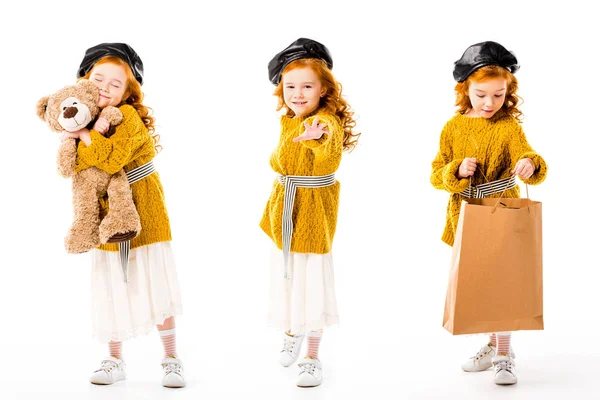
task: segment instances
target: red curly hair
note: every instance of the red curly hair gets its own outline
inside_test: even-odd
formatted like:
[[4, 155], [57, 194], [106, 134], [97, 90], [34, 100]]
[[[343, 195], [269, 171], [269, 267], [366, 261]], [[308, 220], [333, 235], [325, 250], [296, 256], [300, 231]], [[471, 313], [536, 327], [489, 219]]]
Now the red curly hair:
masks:
[[478, 69], [470, 75], [465, 81], [457, 83], [455, 87], [457, 112], [463, 115], [472, 108], [471, 102], [468, 94], [469, 88], [471, 82], [482, 82], [497, 78], [502, 78], [506, 80], [507, 84], [507, 90], [504, 103], [501, 109], [504, 113], [510, 115], [521, 123], [522, 113], [518, 108], [523, 100], [516, 94], [518, 87], [518, 82], [514, 75], [506, 69], [496, 65], [488, 65]]
[[[161, 135], [156, 134], [154, 126], [155, 119], [151, 114], [153, 110], [142, 103], [144, 96], [139, 83], [136, 79], [132, 71], [127, 62], [116, 56], [106, 56], [97, 61], [93, 66], [109, 63], [123, 67], [126, 73], [127, 79], [126, 86], [122, 101], [120, 105], [127, 104], [131, 105], [136, 110], [151, 136], [157, 152], [161, 150], [162, 146], [158, 144]], [[87, 74], [79, 79], [89, 79], [93, 69], [93, 67]]]
[[[342, 96], [342, 87], [340, 83], [336, 81], [331, 71], [323, 60], [310, 58], [308, 59], [300, 59], [293, 61], [286, 66], [282, 72], [282, 76], [286, 73], [293, 69], [309, 67], [314, 71], [326, 91], [325, 95], [321, 97], [318, 109], [336, 116], [341, 120], [344, 133], [343, 149], [347, 151], [353, 150], [356, 146], [360, 133], [354, 133], [353, 130], [356, 126], [356, 122], [353, 117], [354, 113], [351, 109], [349, 104]], [[295, 114], [285, 104], [283, 93], [283, 78], [275, 89], [274, 95], [278, 97], [279, 102], [276, 111], [286, 108], [286, 115], [292, 118]]]

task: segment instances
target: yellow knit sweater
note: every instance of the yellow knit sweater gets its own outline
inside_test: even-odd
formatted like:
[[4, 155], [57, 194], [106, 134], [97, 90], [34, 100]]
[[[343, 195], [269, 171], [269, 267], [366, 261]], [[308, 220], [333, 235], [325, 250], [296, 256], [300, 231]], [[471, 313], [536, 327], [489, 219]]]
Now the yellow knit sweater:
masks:
[[[81, 140], [78, 149], [76, 172], [94, 166], [111, 174], [115, 173], [124, 168], [126, 172], [146, 163], [155, 157], [155, 148], [152, 138], [136, 110], [131, 105], [124, 105], [119, 107], [123, 115], [123, 122], [116, 127], [115, 133], [108, 139], [96, 131], [90, 129], [91, 143], [88, 147]], [[140, 217], [142, 229], [139, 235], [131, 241], [131, 249], [157, 242], [171, 240], [170, 224], [165, 204], [163, 190], [157, 171], [149, 176], [131, 185], [133, 199]], [[100, 198], [101, 218], [108, 212], [108, 198]], [[104, 244], [97, 247], [102, 250], [119, 251], [118, 244]]]
[[[447, 209], [446, 225], [443, 233], [442, 240], [449, 245], [453, 246], [461, 205], [462, 197], [459, 193], [469, 187], [470, 182], [469, 178], [461, 179], [457, 178], [458, 169], [464, 158], [476, 157], [478, 163], [476, 172], [472, 179], [473, 185], [506, 178], [511, 176], [511, 172], [518, 160], [529, 157], [533, 162], [536, 168], [534, 174], [522, 182], [532, 185], [539, 184], [545, 179], [547, 172], [547, 167], [543, 158], [533, 150], [527, 141], [521, 126], [513, 116], [502, 113], [488, 119], [481, 117], [468, 117], [460, 114], [456, 115], [448, 121], [442, 131], [440, 139], [440, 149], [432, 164], [431, 182], [435, 188], [445, 190], [451, 193]], [[503, 196], [509, 198], [520, 198], [519, 186], [506, 191]], [[489, 197], [500, 197], [498, 193]]]
[[[326, 123], [329, 134], [325, 134], [320, 139], [292, 142], [293, 138], [304, 132], [304, 121], [311, 123], [315, 116], [306, 119], [281, 116], [281, 133], [279, 143], [270, 159], [270, 165], [275, 172], [282, 175], [317, 176], [330, 174], [336, 171], [341, 161], [343, 148], [343, 129], [340, 121], [336, 116], [318, 113], [319, 123]], [[291, 248], [291, 252], [324, 254], [330, 252], [336, 228], [340, 185], [337, 180], [334, 185], [321, 188], [297, 188], [293, 212], [293, 221], [294, 227]], [[261, 222], [260, 226], [279, 248], [282, 249], [282, 219], [284, 196], [284, 187], [276, 179]]]

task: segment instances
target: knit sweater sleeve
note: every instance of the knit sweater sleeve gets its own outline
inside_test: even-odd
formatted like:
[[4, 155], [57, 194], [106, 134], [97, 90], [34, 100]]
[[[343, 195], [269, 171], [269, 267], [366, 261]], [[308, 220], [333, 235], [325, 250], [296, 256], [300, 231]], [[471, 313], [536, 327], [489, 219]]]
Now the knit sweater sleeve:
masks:
[[[333, 152], [337, 153], [341, 151], [343, 144], [343, 139], [344, 133], [340, 121], [335, 116], [324, 114], [318, 114], [319, 120], [319, 124], [326, 124], [328, 133], [323, 134], [321, 138], [317, 139], [300, 141], [301, 144], [310, 149], [317, 155], [325, 155]], [[306, 119], [305, 122], [312, 126], [315, 116], [313, 116]], [[302, 134], [304, 131], [304, 124], [300, 124], [298, 135]]]
[[450, 125], [450, 121], [443, 129], [440, 138], [440, 148], [432, 164], [432, 170], [430, 180], [433, 186], [437, 189], [445, 190], [451, 193], [459, 193], [469, 187], [469, 179], [459, 179], [456, 175], [463, 159], [456, 159], [453, 157], [452, 138]]
[[513, 168], [520, 159], [528, 158], [532, 160], [535, 166], [535, 172], [530, 178], [522, 180], [526, 184], [534, 185], [542, 183], [545, 180], [547, 172], [547, 166], [545, 161], [539, 154], [535, 152], [527, 141], [526, 137], [521, 125], [517, 124], [514, 134], [510, 137], [509, 148], [511, 163], [511, 168]]
[[81, 140], [77, 150], [78, 162], [76, 169], [78, 171], [94, 166], [110, 174], [114, 174], [120, 170], [131, 161], [131, 156], [134, 150], [136, 143], [139, 143], [142, 136], [146, 129], [144, 124], [136, 110], [131, 105], [124, 105], [119, 108], [123, 114], [123, 119], [122, 123], [116, 126], [114, 135], [109, 138], [107, 138], [95, 130], [90, 130], [91, 143], [88, 147]]

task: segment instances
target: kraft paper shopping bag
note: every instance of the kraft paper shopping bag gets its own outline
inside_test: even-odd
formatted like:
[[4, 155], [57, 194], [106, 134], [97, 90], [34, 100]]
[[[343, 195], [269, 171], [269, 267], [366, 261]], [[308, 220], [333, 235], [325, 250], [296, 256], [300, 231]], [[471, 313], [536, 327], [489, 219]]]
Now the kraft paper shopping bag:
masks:
[[484, 199], [463, 199], [453, 250], [443, 323], [444, 328], [455, 335], [462, 334], [525, 330], [543, 330], [542, 228], [542, 203], [524, 198], [488, 198]]

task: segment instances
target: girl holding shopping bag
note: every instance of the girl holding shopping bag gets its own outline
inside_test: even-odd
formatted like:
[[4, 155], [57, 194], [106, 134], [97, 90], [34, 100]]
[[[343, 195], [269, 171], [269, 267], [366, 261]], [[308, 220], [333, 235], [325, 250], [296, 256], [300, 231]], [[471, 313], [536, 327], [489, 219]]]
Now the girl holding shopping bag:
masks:
[[[521, 111], [517, 108], [520, 99], [517, 95], [518, 82], [513, 74], [520, 68], [515, 55], [496, 42], [487, 41], [470, 46], [455, 64], [454, 71], [457, 112], [446, 124], [441, 133], [439, 150], [432, 164], [431, 182], [435, 188], [450, 192], [446, 222], [442, 238], [445, 243], [453, 246], [463, 199], [491, 197], [520, 198], [520, 193], [516, 178], [520, 178], [524, 183], [533, 185], [541, 183], [546, 178], [547, 168], [545, 160], [530, 147], [520, 124]], [[463, 370], [470, 372], [484, 371], [494, 366], [494, 383], [507, 386], [517, 382], [510, 332], [497, 332], [490, 335], [490, 341], [462, 366]]]

